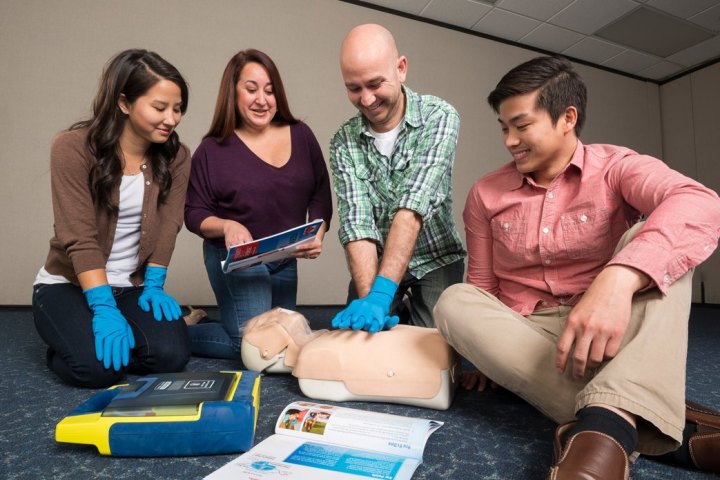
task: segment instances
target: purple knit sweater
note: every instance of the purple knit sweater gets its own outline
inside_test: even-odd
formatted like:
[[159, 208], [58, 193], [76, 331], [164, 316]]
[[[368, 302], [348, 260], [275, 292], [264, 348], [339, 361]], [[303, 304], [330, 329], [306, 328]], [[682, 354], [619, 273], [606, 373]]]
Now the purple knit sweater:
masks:
[[[244, 225], [256, 239], [277, 233], [317, 218], [322, 218], [329, 227], [332, 214], [332, 205], [328, 172], [320, 146], [309, 127], [302, 122], [290, 126], [292, 150], [289, 161], [279, 169], [259, 159], [235, 134], [220, 143], [212, 138], [205, 138], [194, 153], [185, 207], [185, 222], [188, 229], [201, 237], [200, 224], [209, 216], [235, 220]], [[211, 239], [217, 246], [224, 246], [224, 239]]]

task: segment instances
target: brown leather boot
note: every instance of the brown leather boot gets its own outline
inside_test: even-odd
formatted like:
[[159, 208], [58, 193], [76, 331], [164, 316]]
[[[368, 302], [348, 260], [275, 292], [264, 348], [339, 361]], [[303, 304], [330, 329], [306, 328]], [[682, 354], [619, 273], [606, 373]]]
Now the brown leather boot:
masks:
[[621, 445], [613, 438], [600, 432], [588, 431], [579, 432], [571, 437], [563, 444], [563, 436], [576, 422], [571, 422], [557, 427], [554, 440], [555, 454], [555, 462], [548, 476], [548, 480], [629, 480], [629, 462], [628, 457]]
[[717, 473], [720, 473], [720, 413], [709, 408], [690, 401], [686, 401], [686, 422], [694, 423], [698, 431], [689, 437], [688, 444], [690, 455], [695, 466], [700, 470]]

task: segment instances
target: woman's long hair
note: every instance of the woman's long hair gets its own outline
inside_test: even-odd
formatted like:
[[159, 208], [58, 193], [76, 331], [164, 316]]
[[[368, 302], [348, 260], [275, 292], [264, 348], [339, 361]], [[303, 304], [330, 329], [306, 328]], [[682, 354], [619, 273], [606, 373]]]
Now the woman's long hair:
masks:
[[[70, 130], [88, 128], [87, 141], [90, 150], [97, 160], [91, 171], [90, 178], [90, 187], [94, 202], [100, 207], [115, 213], [119, 207], [112, 202], [111, 192], [119, 185], [123, 172], [123, 160], [119, 142], [127, 116], [119, 109], [118, 102], [122, 94], [130, 105], [162, 79], [173, 82], [180, 88], [182, 103], [180, 107], [182, 115], [186, 112], [188, 104], [188, 88], [186, 82], [176, 68], [154, 52], [140, 49], [130, 49], [119, 53], [109, 61], [103, 72], [99, 87], [93, 103], [93, 115], [90, 119], [71, 125]], [[168, 167], [174, 160], [181, 146], [178, 134], [174, 131], [165, 143], [151, 143], [146, 153], [152, 168], [153, 178], [160, 186], [158, 205], [164, 202], [171, 188], [172, 177]]]
[[278, 70], [274, 62], [267, 54], [255, 49], [248, 49], [237, 53], [229, 61], [224, 71], [221, 81], [213, 117], [209, 131], [204, 138], [210, 137], [222, 142], [233, 134], [234, 130], [243, 124], [237, 106], [237, 92], [236, 88], [243, 67], [248, 63], [257, 63], [263, 66], [267, 72], [273, 87], [273, 93], [276, 100], [277, 110], [272, 120], [273, 123], [284, 124], [294, 124], [299, 122], [291, 113], [282, 81]]

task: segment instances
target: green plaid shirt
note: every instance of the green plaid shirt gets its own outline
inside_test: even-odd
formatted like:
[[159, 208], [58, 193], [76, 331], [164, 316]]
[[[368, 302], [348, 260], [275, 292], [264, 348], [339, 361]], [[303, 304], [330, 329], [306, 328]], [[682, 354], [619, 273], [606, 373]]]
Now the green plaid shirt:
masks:
[[459, 115], [453, 107], [438, 97], [417, 94], [404, 86], [406, 101], [405, 115], [390, 159], [379, 153], [374, 144], [374, 139], [360, 113], [343, 124], [330, 142], [330, 162], [339, 209], [339, 239], [343, 245], [356, 240], [367, 239], [376, 241], [380, 257], [394, 217], [398, 209], [409, 209], [421, 216], [423, 224], [409, 266], [409, 272], [416, 278], [421, 278], [429, 272], [464, 258], [465, 254], [452, 214], [451, 178], [459, 127]]

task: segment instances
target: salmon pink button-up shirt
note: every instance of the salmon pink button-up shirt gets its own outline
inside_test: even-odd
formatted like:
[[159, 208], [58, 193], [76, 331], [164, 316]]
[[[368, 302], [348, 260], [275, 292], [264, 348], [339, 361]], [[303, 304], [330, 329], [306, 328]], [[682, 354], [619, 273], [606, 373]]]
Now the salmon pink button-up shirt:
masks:
[[[579, 141], [572, 160], [547, 188], [535, 184], [532, 179], [519, 173], [513, 162], [479, 179], [469, 192], [463, 216], [465, 224], [468, 250], [468, 282], [489, 292], [518, 313], [528, 315], [537, 309], [575, 304], [601, 270], [611, 264], [630, 266], [647, 274], [661, 292], [665, 292], [670, 284], [707, 258], [715, 250], [720, 234], [720, 200], [715, 192], [671, 169], [661, 161], [626, 148], [609, 145], [584, 145]], [[622, 234], [643, 216], [647, 216], [646, 223], [632, 241], [613, 258], [613, 253]]]

